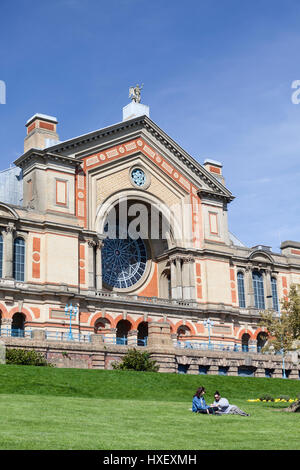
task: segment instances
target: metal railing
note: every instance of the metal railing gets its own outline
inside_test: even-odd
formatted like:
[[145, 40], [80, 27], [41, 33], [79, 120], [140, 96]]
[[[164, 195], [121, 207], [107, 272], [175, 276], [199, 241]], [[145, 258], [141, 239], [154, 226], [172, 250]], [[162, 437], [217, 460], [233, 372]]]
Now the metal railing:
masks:
[[4, 337], [8, 337], [27, 338], [32, 338], [32, 330], [30, 329], [16, 329], [8, 327], [1, 327], [0, 330], [0, 336]]
[[262, 348], [258, 346], [252, 345], [247, 346], [245, 345], [232, 345], [228, 346], [221, 343], [218, 344], [186, 341], [178, 341], [175, 345], [176, 348], [186, 349], [205, 350], [217, 351], [228, 352], [233, 352], [256, 353], [263, 353]]
[[133, 346], [147, 346], [147, 339], [149, 338], [145, 337], [144, 339], [129, 338], [129, 342], [127, 337], [126, 336], [120, 337], [107, 337], [104, 335], [102, 335], [103, 340], [105, 344], [122, 345]]
[[72, 338], [69, 337], [69, 332], [53, 331], [49, 331], [45, 330], [45, 339], [55, 341], [74, 341], [79, 342], [90, 343], [91, 341], [91, 334], [89, 333], [85, 334], [77, 333], [72, 333]]

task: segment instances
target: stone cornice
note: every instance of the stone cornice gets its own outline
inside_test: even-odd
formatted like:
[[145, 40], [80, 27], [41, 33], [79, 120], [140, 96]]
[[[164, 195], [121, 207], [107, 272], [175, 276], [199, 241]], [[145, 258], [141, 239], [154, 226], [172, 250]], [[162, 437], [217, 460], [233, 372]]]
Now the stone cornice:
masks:
[[66, 164], [73, 167], [78, 167], [82, 162], [77, 158], [61, 155], [56, 153], [50, 152], [46, 149], [42, 150], [34, 149], [30, 149], [20, 157], [16, 160], [14, 162], [15, 165], [23, 169], [31, 162], [34, 160], [36, 161], [40, 161], [45, 164], [52, 162], [62, 164]]

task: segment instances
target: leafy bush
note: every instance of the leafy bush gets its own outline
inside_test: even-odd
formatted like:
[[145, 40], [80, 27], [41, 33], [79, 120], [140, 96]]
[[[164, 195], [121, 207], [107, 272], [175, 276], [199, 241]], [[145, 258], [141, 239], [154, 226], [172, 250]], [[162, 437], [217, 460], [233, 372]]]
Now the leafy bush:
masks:
[[118, 363], [116, 362], [112, 363], [113, 368], [120, 370], [131, 370], [140, 371], [153, 372], [157, 372], [160, 367], [156, 365], [156, 361], [151, 360], [149, 353], [145, 352], [141, 352], [133, 348], [134, 349], [129, 349], [127, 353], [124, 357], [122, 362]]
[[288, 395], [280, 395], [278, 398], [282, 400], [284, 400], [288, 401], [290, 398], [290, 396]]
[[264, 395], [263, 395], [259, 398], [261, 402], [262, 401], [264, 400], [269, 401], [274, 401], [274, 398], [271, 396], [267, 394], [266, 394]]
[[37, 352], [33, 350], [17, 349], [6, 349], [6, 364], [24, 365], [45, 366], [52, 366], [52, 364], [49, 364], [45, 358], [42, 353]]

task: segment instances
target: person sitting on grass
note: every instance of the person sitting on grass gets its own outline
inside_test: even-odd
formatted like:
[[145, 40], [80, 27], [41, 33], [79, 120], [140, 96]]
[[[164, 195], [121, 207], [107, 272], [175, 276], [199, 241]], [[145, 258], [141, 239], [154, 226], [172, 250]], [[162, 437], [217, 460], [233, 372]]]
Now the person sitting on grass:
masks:
[[221, 398], [219, 391], [216, 391], [214, 395], [215, 400], [214, 403], [210, 406], [214, 407], [218, 407], [216, 408], [218, 409], [220, 414], [237, 414], [243, 416], [251, 416], [236, 406], [234, 405], [230, 405], [228, 400], [225, 398]]
[[203, 387], [199, 387], [201, 388], [198, 388], [193, 398], [192, 405], [192, 411], [196, 413], [210, 414], [214, 414], [218, 411], [218, 407], [217, 406], [213, 407], [206, 404], [204, 397], [205, 392], [205, 388]]

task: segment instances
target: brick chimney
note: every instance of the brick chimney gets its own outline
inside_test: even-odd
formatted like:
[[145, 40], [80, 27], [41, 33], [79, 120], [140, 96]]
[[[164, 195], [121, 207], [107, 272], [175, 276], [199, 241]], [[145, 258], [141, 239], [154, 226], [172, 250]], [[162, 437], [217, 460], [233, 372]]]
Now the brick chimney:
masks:
[[222, 172], [222, 167], [223, 167], [222, 163], [210, 159], [206, 159], [204, 162], [204, 166], [207, 171], [208, 171], [215, 177], [224, 185], [225, 185], [225, 181]]
[[39, 149], [43, 149], [59, 143], [59, 137], [56, 131], [56, 127], [58, 122], [56, 118], [54, 117], [38, 113], [33, 116], [26, 122], [27, 134], [24, 140], [24, 152], [25, 152], [32, 148]]

